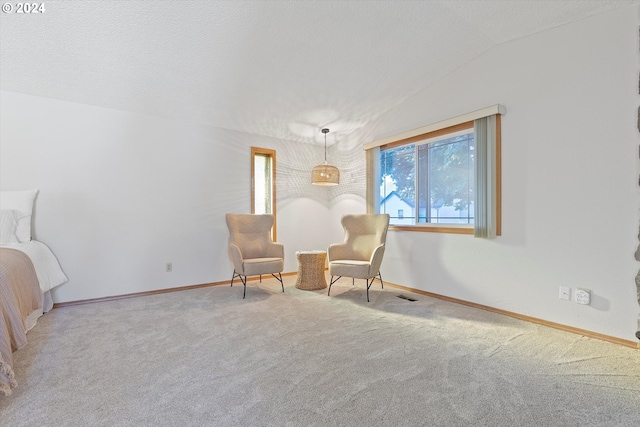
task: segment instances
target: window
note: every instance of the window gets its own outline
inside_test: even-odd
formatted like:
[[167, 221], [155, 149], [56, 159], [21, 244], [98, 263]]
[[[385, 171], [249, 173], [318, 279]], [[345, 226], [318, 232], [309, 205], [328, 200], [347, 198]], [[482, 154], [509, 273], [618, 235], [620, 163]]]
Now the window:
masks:
[[365, 144], [367, 152], [367, 208], [369, 212], [389, 213], [390, 217], [390, 229], [460, 233], [490, 238], [501, 234], [500, 189], [500, 115], [505, 113], [504, 107], [497, 105], [491, 107], [431, 125], [382, 141]]
[[[474, 212], [473, 190], [475, 181], [474, 174], [474, 144], [473, 123], [468, 123], [465, 129], [430, 138], [428, 136], [423, 139], [407, 145], [393, 146], [380, 149], [381, 181], [380, 185], [381, 199], [379, 213], [391, 213], [390, 225], [423, 223], [442, 224], [473, 224]], [[403, 209], [397, 208], [398, 203], [405, 205]], [[403, 216], [405, 209], [409, 212], [408, 217]], [[391, 212], [399, 212], [396, 217]]]
[[[256, 214], [271, 214], [276, 215], [275, 202], [275, 197], [276, 193], [275, 186], [276, 154], [275, 150], [255, 147], [251, 147], [251, 161], [252, 185], [251, 208], [251, 213]], [[276, 223], [274, 219], [273, 234], [272, 239], [276, 241]]]

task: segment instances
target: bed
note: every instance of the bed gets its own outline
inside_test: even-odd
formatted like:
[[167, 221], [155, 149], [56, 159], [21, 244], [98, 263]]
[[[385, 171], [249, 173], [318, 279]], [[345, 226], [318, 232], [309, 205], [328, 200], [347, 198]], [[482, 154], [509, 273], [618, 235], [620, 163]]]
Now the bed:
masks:
[[48, 246], [41, 242], [31, 239], [31, 213], [37, 190], [27, 191], [0, 191], [0, 395], [10, 395], [17, 384], [13, 367], [13, 352], [27, 345], [27, 332], [36, 325], [37, 320], [43, 313], [51, 310], [53, 306], [51, 295], [51, 289], [64, 283], [68, 280], [55, 256]]

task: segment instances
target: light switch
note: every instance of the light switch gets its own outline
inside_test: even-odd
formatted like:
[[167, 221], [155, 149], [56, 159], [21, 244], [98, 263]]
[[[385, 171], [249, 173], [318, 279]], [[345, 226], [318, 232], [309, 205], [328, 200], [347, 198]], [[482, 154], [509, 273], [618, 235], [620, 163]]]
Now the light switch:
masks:
[[559, 291], [559, 299], [570, 301], [571, 299], [571, 288], [563, 286], [560, 286]]

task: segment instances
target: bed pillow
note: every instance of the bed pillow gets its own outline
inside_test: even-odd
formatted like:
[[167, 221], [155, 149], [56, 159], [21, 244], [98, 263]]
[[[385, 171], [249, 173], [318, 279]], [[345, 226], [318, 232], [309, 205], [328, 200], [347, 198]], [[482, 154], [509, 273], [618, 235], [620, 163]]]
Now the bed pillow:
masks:
[[16, 231], [18, 223], [16, 216], [16, 211], [6, 209], [2, 209], [0, 212], [0, 244], [15, 244], [19, 243], [16, 235]]
[[27, 242], [31, 240], [31, 230], [32, 212], [35, 198], [39, 190], [35, 189], [34, 190], [14, 191], [0, 191], [0, 210], [13, 210], [17, 211], [16, 214], [17, 226], [15, 234], [19, 242]]

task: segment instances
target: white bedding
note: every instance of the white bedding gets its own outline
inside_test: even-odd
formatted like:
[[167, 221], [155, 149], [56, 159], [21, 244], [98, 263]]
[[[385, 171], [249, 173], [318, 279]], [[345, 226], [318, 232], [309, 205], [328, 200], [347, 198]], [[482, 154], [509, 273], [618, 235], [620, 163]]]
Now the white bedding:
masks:
[[0, 246], [18, 250], [27, 254], [31, 259], [34, 266], [41, 290], [45, 293], [69, 280], [62, 270], [58, 260], [48, 246], [39, 241], [32, 240], [28, 242], [8, 245], [0, 245]]

